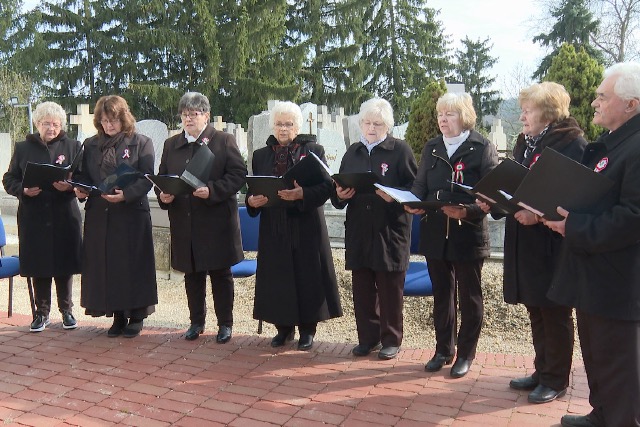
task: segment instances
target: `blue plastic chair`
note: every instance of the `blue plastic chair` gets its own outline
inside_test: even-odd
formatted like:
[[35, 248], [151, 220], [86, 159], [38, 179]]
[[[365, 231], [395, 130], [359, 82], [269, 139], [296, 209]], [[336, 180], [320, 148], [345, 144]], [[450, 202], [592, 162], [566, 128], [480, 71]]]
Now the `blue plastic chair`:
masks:
[[[245, 206], [241, 206], [239, 209], [239, 216], [240, 222], [242, 243], [243, 251], [258, 251], [259, 215], [256, 217], [250, 217]], [[237, 264], [231, 267], [231, 270], [233, 277], [249, 277], [256, 274], [257, 266], [257, 260], [253, 259], [246, 259], [241, 261]]]
[[[405, 278], [404, 291], [404, 296], [433, 296], [432, 285], [427, 266], [426, 261], [411, 261]], [[418, 254], [420, 234], [420, 225], [421, 215], [413, 215], [412, 223], [411, 238], [410, 252], [413, 256]]]
[[[20, 267], [19, 258], [14, 256], [5, 256], [6, 236], [4, 225], [2, 218], [0, 216], [0, 279], [8, 278], [9, 283], [8, 306], [8, 317], [12, 317], [13, 293], [13, 278], [20, 273]], [[27, 285], [29, 292], [32, 315], [35, 319], [35, 307], [32, 283], [29, 277], [27, 277]]]

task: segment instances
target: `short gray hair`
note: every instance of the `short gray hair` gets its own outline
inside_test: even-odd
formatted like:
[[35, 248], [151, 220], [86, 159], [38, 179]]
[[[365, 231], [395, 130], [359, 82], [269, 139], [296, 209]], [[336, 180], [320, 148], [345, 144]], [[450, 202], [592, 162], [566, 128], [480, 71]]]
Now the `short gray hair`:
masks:
[[372, 98], [362, 103], [359, 112], [359, 123], [361, 124], [366, 117], [377, 116], [381, 117], [383, 121], [388, 128], [388, 132], [390, 132], [394, 125], [393, 109], [391, 105], [387, 100], [380, 98]]
[[[636, 62], [624, 62], [620, 63], [617, 63], [605, 70], [604, 75], [605, 78], [612, 76], [618, 76], [618, 77], [614, 85], [614, 93], [623, 100], [627, 100], [636, 99], [640, 101], [640, 63]], [[640, 112], [640, 103], [636, 111], [636, 112]]]
[[271, 111], [269, 122], [272, 129], [275, 127], [275, 116], [282, 114], [291, 114], [293, 118], [294, 127], [299, 131], [302, 127], [302, 112], [299, 106], [293, 102], [287, 101], [277, 101]]
[[178, 109], [178, 113], [182, 113], [184, 111], [199, 111], [205, 113], [210, 113], [210, 105], [209, 101], [207, 97], [201, 93], [197, 92], [186, 92], [181, 98], [179, 102]]
[[64, 109], [57, 103], [48, 101], [38, 104], [33, 112], [32, 117], [33, 123], [37, 126], [38, 122], [42, 121], [45, 117], [52, 117], [58, 119], [60, 123], [63, 130], [66, 126], [67, 121], [66, 118], [66, 113]]

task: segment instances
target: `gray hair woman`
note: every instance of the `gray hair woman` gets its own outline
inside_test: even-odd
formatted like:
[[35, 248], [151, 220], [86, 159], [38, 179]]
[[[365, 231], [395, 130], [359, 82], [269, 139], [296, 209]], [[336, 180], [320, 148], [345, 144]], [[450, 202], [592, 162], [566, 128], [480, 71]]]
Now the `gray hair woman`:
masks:
[[168, 211], [171, 235], [171, 264], [173, 269], [183, 272], [191, 325], [185, 334], [185, 340], [195, 340], [205, 331], [206, 311], [206, 278], [210, 279], [218, 328], [216, 342], [222, 344], [228, 342], [232, 335], [234, 294], [234, 282], [230, 268], [243, 259], [236, 194], [244, 184], [247, 170], [233, 135], [217, 130], [210, 122], [210, 104], [206, 96], [196, 92], [187, 92], [179, 101], [178, 107], [184, 132], [166, 139], [159, 168], [159, 175], [182, 175], [186, 166], [200, 150], [210, 150], [215, 156], [208, 176], [198, 177], [206, 184], [187, 194], [168, 194], [156, 189], [160, 207]]
[[[347, 209], [345, 229], [346, 269], [352, 270], [352, 287], [354, 308], [359, 344], [352, 349], [354, 356], [364, 356], [379, 349], [378, 359], [391, 359], [396, 357], [402, 342], [403, 334], [403, 297], [404, 281], [409, 261], [409, 252], [411, 217], [402, 208], [383, 192], [359, 192], [352, 188], [344, 188], [336, 185], [331, 204], [340, 209]], [[409, 190], [415, 177], [417, 167], [412, 151], [406, 142], [388, 135], [394, 123], [392, 106], [385, 99], [375, 98], [363, 103], [360, 108], [359, 121], [361, 132], [360, 142], [350, 145], [341, 162], [340, 173], [354, 173], [371, 172], [375, 174], [382, 185]]]
[[23, 188], [22, 181], [28, 162], [50, 164], [61, 167], [69, 166], [80, 152], [80, 143], [66, 134], [64, 130], [66, 126], [66, 113], [61, 106], [53, 102], [43, 102], [36, 107], [33, 113], [33, 120], [38, 133], [27, 135], [26, 140], [17, 143], [8, 169], [3, 178], [4, 187], [8, 193], [18, 198], [18, 220], [20, 255], [20, 270], [22, 276], [33, 277], [36, 308], [36, 315], [30, 326], [30, 332], [41, 332], [50, 323], [51, 293], [52, 278], [55, 282], [58, 308], [62, 314], [62, 325], [64, 329], [74, 329], [77, 323], [72, 313], [72, 290], [73, 274], [80, 273], [81, 245], [81, 219], [72, 186], [64, 181], [53, 182], [52, 186]]

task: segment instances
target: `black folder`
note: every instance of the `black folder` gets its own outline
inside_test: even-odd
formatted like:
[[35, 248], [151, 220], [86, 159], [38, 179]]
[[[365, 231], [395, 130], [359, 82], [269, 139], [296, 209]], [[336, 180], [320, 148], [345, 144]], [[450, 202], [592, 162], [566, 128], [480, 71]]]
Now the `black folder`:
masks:
[[437, 195], [432, 199], [421, 201], [419, 198], [409, 191], [386, 186], [376, 183], [374, 186], [387, 194], [400, 204], [405, 205], [413, 209], [434, 210], [438, 209], [444, 206], [458, 206], [461, 204], [448, 198], [439, 198]]
[[518, 205], [548, 220], [563, 220], [562, 216], [557, 213], [556, 209], [559, 205], [571, 212], [586, 213], [613, 187], [613, 181], [607, 177], [565, 156], [550, 148], [545, 148], [540, 156], [513, 195], [513, 199]]
[[454, 183], [455, 186], [462, 189], [475, 197], [491, 206], [492, 212], [503, 214], [514, 214], [523, 208], [513, 201], [505, 197], [504, 193], [513, 195], [529, 171], [526, 167], [511, 159], [505, 159], [479, 181], [475, 186], [471, 187], [462, 184]]
[[97, 187], [89, 184], [70, 180], [66, 180], [75, 187], [79, 188], [86, 193], [92, 195], [113, 194], [115, 188], [124, 189], [136, 181], [142, 175], [136, 169], [125, 163], [121, 163], [116, 169], [114, 173], [108, 176]]
[[23, 188], [27, 188], [38, 187], [42, 189], [53, 189], [53, 182], [64, 181], [69, 178], [72, 173], [76, 170], [82, 157], [83, 144], [80, 149], [76, 154], [72, 162], [68, 165], [64, 167], [46, 163], [27, 162], [24, 173], [22, 183]]
[[375, 189], [374, 184], [379, 182], [379, 177], [372, 172], [357, 172], [355, 173], [341, 173], [332, 175], [333, 180], [342, 188], [352, 188], [356, 190], [356, 192], [363, 193], [373, 192]]
[[255, 195], [262, 195], [268, 198], [268, 202], [262, 207], [291, 207], [295, 203], [292, 201], [285, 201], [278, 196], [277, 192], [281, 190], [292, 188], [285, 180], [283, 177], [265, 176], [247, 176], [246, 179], [249, 193]]
[[145, 177], [151, 181], [160, 191], [166, 194], [176, 195], [180, 195], [192, 193], [195, 189], [206, 186], [208, 181], [215, 156], [207, 146], [203, 144], [196, 152], [180, 176], [174, 175], [156, 175], [146, 174]]
[[309, 152], [308, 155], [303, 158], [284, 174], [283, 177], [290, 187], [288, 188], [293, 188], [293, 182], [296, 181], [301, 187], [318, 185], [326, 180], [331, 178], [331, 171], [314, 152]]

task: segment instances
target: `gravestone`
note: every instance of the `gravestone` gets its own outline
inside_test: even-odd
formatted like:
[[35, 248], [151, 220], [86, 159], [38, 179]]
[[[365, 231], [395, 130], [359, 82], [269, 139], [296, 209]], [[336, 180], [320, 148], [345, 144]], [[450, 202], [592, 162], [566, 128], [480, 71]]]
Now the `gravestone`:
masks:
[[3, 175], [8, 169], [13, 150], [11, 135], [8, 133], [0, 133], [0, 170]]
[[329, 129], [319, 128], [317, 136], [318, 143], [324, 147], [327, 164], [333, 173], [338, 173], [341, 161], [346, 151], [346, 147], [342, 133]]
[[156, 120], [143, 120], [136, 123], [136, 132], [146, 136], [152, 140], [155, 154], [154, 173], [157, 173], [159, 166], [163, 150], [165, 140], [169, 137], [169, 134], [167, 125], [160, 121]]
[[494, 118], [493, 123], [491, 127], [491, 131], [488, 139], [494, 143], [499, 153], [505, 153], [507, 150], [507, 144], [506, 135], [503, 128], [501, 124], [501, 119]]
[[309, 103], [300, 104], [300, 108], [302, 112], [302, 126], [300, 130], [300, 134], [310, 134], [317, 135], [318, 125], [318, 108], [317, 104]]
[[247, 134], [247, 144], [248, 164], [249, 174], [252, 174], [251, 164], [254, 151], [265, 146], [267, 138], [273, 133], [269, 123], [270, 113], [266, 111], [253, 116], [249, 119], [249, 128]]
[[408, 125], [408, 122], [402, 124], [398, 126], [394, 126], [390, 132], [393, 137], [403, 140], [405, 139], [405, 136]]
[[77, 104], [77, 115], [70, 115], [70, 124], [77, 125], [78, 129], [78, 134], [77, 139], [81, 142], [88, 138], [97, 134], [97, 131], [93, 123], [94, 114], [90, 113], [90, 108], [89, 104]]

